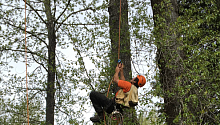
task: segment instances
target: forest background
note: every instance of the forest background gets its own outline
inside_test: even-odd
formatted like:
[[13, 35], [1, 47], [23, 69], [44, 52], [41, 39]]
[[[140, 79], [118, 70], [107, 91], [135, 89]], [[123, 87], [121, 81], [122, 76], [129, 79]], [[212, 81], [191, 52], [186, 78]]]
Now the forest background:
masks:
[[[27, 1], [27, 17], [24, 16], [25, 10], [25, 6], [24, 1], [14, 0], [1, 0], [0, 5], [0, 53], [0, 66], [1, 70], [0, 81], [1, 86], [0, 93], [1, 98], [0, 119], [0, 124], [18, 124], [27, 123], [26, 77], [25, 70], [25, 39], [27, 40], [27, 67], [29, 107], [29, 119], [31, 124], [89, 124], [84, 115], [92, 108], [88, 95], [90, 91], [96, 90], [106, 94], [108, 86], [113, 76], [114, 69], [117, 63], [118, 50], [119, 6], [119, 0], [75, 0], [49, 1], [51, 0], [35, 1]], [[121, 41], [121, 58], [127, 68], [126, 80], [128, 80], [139, 73], [146, 76], [147, 80], [147, 85], [139, 91], [139, 105], [136, 111], [137, 124], [220, 124], [219, 98], [220, 94], [219, 75], [219, 47], [220, 43], [219, 38], [219, 22], [220, 18], [219, 12], [220, 4], [220, 0], [204, 0], [200, 1], [186, 0], [181, 1], [171, 0], [154, 0], [150, 1], [138, 0], [122, 0]], [[110, 97], [112, 97], [114, 92], [114, 85], [110, 91]], [[25, 30], [26, 29], [27, 37], [25, 38]], [[159, 101], [153, 101], [157, 97]], [[27, 25], [25, 28], [25, 17]]]

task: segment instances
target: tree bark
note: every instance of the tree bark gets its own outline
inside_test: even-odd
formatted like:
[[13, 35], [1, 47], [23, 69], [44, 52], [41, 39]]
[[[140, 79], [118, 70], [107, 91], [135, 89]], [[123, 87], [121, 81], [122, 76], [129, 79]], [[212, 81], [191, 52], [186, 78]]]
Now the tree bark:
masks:
[[[114, 75], [115, 67], [116, 67], [118, 58], [122, 60], [123, 65], [124, 63], [124, 75], [126, 80], [130, 80], [132, 76], [131, 75], [131, 58], [130, 41], [130, 37], [128, 21], [128, 4], [127, 0], [121, 0], [121, 14], [120, 33], [120, 51], [118, 51], [119, 45], [119, 26], [120, 6], [120, 0], [110, 0], [109, 9], [109, 22], [110, 30], [111, 48], [110, 61], [111, 71], [113, 71], [109, 74], [112, 76]], [[135, 108], [131, 108], [129, 109], [124, 111], [123, 116], [124, 114], [124, 124], [128, 124], [126, 125], [133, 124], [139, 124], [137, 121], [137, 117]], [[117, 92], [119, 88], [118, 89], [117, 85], [112, 86], [112, 90], [115, 94]], [[119, 53], [119, 57], [118, 57], [118, 53]]]
[[[173, 30], [169, 30], [172, 29], [170, 25], [174, 24], [178, 17], [178, 5], [176, 0], [170, 0], [169, 2], [164, 0], [151, 0], [151, 4], [153, 9], [153, 12], [154, 26], [156, 30], [154, 31], [155, 39], [157, 47], [157, 55], [156, 53], [157, 62], [159, 69], [159, 81], [161, 84], [163, 91], [164, 103], [164, 107], [163, 111], [166, 115], [166, 122], [168, 125], [179, 124], [181, 124], [181, 120], [177, 123], [173, 122], [176, 117], [177, 117], [181, 110], [180, 101], [178, 98], [174, 89], [177, 84], [177, 82], [176, 78], [183, 72], [183, 68], [181, 64], [181, 58], [184, 58], [184, 53], [182, 50], [178, 50], [178, 47], [182, 45], [176, 39], [178, 36], [178, 32], [174, 33], [175, 29]], [[172, 97], [171, 95], [170, 97], [169, 93], [173, 93]], [[164, 21], [161, 21], [163, 17]], [[160, 25], [163, 24], [165, 25]]]
[[48, 38], [49, 42], [48, 47], [48, 72], [47, 87], [46, 92], [47, 90], [46, 105], [46, 124], [49, 125], [54, 125], [54, 116], [55, 98], [55, 80], [56, 64], [55, 57], [56, 43], [55, 26], [55, 18], [53, 14], [52, 16], [50, 5], [50, 0], [45, 0], [44, 2], [45, 10], [47, 18], [47, 24], [46, 24], [48, 32]]
[[[132, 79], [131, 78], [131, 62], [130, 57], [131, 59], [130, 46], [130, 39], [128, 23], [128, 5], [127, 0], [121, 0], [121, 18], [120, 37], [120, 51], [118, 51], [119, 43], [119, 23], [120, 1], [118, 0], [110, 0], [109, 9], [109, 17], [110, 34], [111, 44], [111, 51], [110, 58], [111, 62], [110, 64], [111, 68], [112, 66], [111, 75], [114, 75], [115, 68], [117, 64], [118, 56], [118, 52], [120, 56], [121, 57], [119, 57], [124, 65], [124, 75], [126, 80]], [[113, 91], [117, 93], [117, 89]]]

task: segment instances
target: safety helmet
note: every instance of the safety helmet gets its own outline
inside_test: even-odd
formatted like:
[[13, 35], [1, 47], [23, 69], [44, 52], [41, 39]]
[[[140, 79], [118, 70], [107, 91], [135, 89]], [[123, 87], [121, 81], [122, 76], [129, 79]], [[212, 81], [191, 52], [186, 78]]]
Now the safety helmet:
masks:
[[146, 81], [145, 77], [141, 75], [137, 75], [137, 77], [139, 80], [138, 81], [138, 85], [139, 87], [143, 87], [145, 85]]

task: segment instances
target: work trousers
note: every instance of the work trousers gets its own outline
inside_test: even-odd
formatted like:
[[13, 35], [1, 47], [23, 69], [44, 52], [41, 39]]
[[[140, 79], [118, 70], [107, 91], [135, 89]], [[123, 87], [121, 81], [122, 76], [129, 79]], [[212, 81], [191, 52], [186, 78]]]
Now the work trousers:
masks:
[[98, 92], [94, 91], [93, 90], [90, 94], [90, 99], [96, 112], [99, 114], [99, 113], [103, 113], [103, 110], [107, 112], [109, 114], [113, 112], [114, 108], [114, 101], [113, 99], [109, 99], [104, 95]]

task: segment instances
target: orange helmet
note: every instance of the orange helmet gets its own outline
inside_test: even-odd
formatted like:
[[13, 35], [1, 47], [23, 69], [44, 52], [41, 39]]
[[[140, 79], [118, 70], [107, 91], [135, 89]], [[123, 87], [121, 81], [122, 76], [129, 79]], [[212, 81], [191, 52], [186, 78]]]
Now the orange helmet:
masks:
[[138, 80], [139, 78], [138, 85], [139, 87], [143, 87], [145, 85], [146, 81], [145, 77], [141, 75], [137, 75]]

